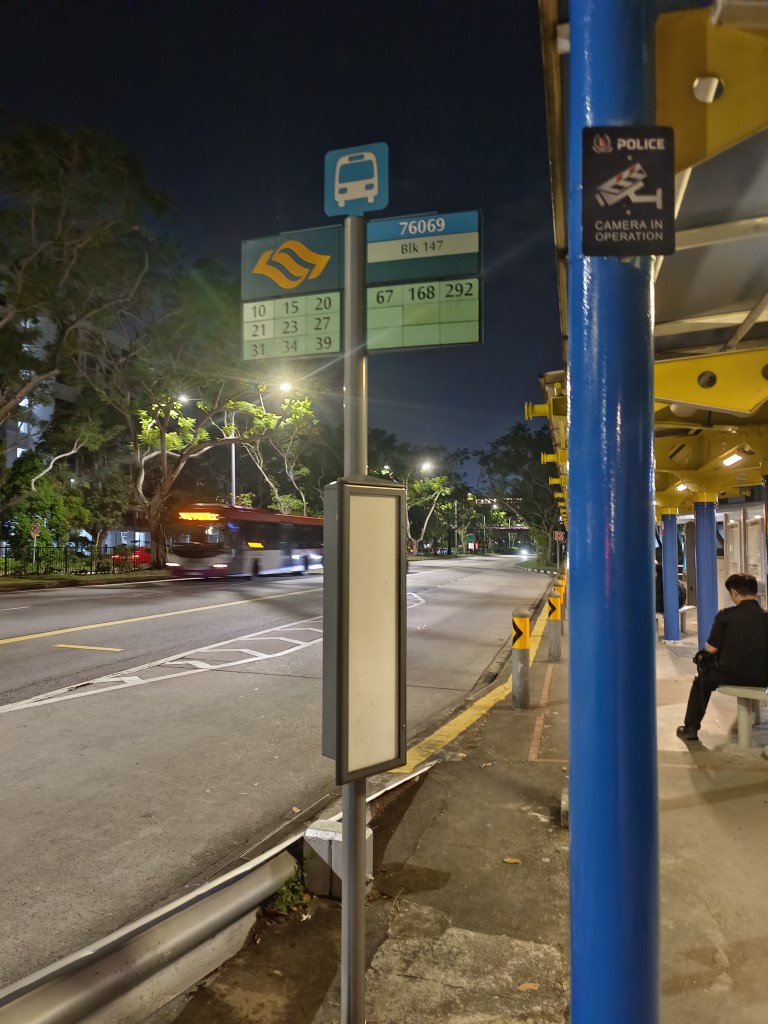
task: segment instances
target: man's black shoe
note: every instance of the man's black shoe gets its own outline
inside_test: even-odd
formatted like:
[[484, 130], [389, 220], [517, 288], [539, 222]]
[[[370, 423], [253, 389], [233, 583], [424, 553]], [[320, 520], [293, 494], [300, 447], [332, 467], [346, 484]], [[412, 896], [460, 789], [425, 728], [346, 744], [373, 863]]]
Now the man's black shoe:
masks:
[[676, 734], [680, 738], [687, 741], [698, 741], [698, 731], [684, 725], [677, 727]]

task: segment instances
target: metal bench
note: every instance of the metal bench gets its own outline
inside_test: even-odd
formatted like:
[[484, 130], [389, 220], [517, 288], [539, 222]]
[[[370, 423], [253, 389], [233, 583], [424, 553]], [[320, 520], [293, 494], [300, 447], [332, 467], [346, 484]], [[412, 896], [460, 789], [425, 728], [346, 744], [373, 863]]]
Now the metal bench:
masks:
[[[683, 605], [679, 610], [680, 636], [687, 633], [687, 613], [695, 609], [696, 605]], [[664, 614], [656, 612], [657, 626], [657, 638], [663, 638], [664, 634]]]
[[680, 630], [681, 634], [687, 633], [687, 613], [695, 609], [696, 605], [684, 605], [679, 608], [680, 626]]
[[717, 688], [717, 693], [737, 698], [737, 724], [738, 746], [746, 748], [752, 747], [752, 729], [753, 723], [760, 724], [760, 708], [766, 701], [766, 692], [758, 687], [753, 687], [730, 685], [722, 685]]

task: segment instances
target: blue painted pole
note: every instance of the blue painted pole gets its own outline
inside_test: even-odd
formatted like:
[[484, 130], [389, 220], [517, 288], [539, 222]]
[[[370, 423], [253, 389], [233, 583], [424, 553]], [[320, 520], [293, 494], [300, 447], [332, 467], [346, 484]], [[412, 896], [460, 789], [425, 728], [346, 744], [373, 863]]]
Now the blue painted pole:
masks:
[[581, 252], [581, 162], [583, 126], [653, 123], [653, 9], [646, 0], [570, 0], [569, 215], [569, 529], [571, 606], [570, 651], [571, 1008], [573, 1024], [659, 1024], [659, 925], [654, 596], [652, 259], [585, 258]]
[[680, 627], [678, 583], [677, 522], [677, 514], [664, 512], [662, 516], [662, 551], [664, 610], [664, 639], [676, 641], [680, 640]]
[[697, 628], [699, 649], [703, 648], [718, 610], [717, 577], [716, 507], [714, 495], [699, 495], [700, 499], [694, 503], [696, 580], [697, 600]]

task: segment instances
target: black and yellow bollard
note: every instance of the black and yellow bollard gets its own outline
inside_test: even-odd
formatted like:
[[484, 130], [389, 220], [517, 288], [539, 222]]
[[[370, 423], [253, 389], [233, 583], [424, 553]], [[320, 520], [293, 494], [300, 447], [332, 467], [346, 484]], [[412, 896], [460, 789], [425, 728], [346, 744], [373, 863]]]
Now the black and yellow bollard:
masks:
[[515, 708], [528, 708], [530, 704], [529, 675], [530, 651], [530, 616], [528, 611], [513, 611], [512, 626], [512, 654], [511, 658], [512, 704]]
[[548, 598], [548, 620], [549, 662], [559, 662], [561, 658], [561, 594], [557, 588], [553, 588]]

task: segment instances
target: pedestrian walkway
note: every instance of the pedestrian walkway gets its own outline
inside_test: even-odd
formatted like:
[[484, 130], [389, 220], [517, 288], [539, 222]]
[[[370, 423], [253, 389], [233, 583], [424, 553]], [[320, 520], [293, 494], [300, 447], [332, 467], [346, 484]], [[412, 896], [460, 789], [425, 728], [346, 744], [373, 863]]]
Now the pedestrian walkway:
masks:
[[[567, 783], [568, 669], [566, 644], [560, 664], [548, 665], [545, 642], [531, 669], [532, 708], [517, 712], [505, 696], [445, 749], [435, 767], [374, 804], [375, 878], [367, 912], [366, 1024], [469, 1024], [564, 1024], [568, 1019], [568, 832], [561, 822], [561, 798]], [[657, 644], [657, 683], [661, 858], [661, 1024], [763, 1024], [768, 1013], [768, 940], [761, 880], [768, 864], [768, 763], [760, 748], [744, 752], [735, 745], [736, 701], [715, 694], [701, 732], [701, 744], [684, 745], [674, 734], [685, 708], [696, 646], [694, 630], [677, 645]], [[252, 943], [200, 988], [178, 1018], [181, 1024], [330, 1024], [339, 1020], [339, 905], [315, 898], [304, 915], [265, 918]], [[759, 744], [768, 745], [768, 726], [755, 732]], [[600, 984], [602, 965], [595, 964], [595, 986]]]

